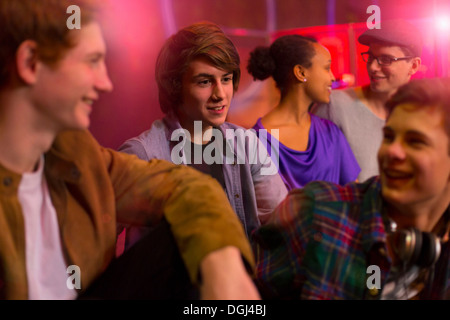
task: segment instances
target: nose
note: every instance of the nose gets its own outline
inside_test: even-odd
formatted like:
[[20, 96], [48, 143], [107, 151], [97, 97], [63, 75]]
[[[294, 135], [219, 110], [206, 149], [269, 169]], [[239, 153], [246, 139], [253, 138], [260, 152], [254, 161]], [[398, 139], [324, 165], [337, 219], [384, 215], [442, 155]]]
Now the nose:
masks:
[[405, 159], [406, 155], [405, 149], [403, 145], [400, 141], [396, 140], [389, 144], [384, 146], [384, 153], [388, 159], [393, 160], [401, 160]]
[[377, 59], [372, 59], [367, 62], [367, 69], [369, 72], [372, 71], [376, 71], [381, 69], [381, 67], [378, 62]]
[[330, 70], [331, 78], [331, 79], [333, 82], [337, 80], [336, 79], [333, 72]]
[[113, 85], [109, 77], [106, 66], [104, 63], [101, 69], [100, 67], [97, 75], [96, 78], [95, 86], [98, 91], [105, 92], [111, 92], [113, 89]]
[[220, 101], [224, 99], [225, 95], [225, 90], [222, 83], [219, 81], [214, 87], [213, 92], [211, 97], [213, 101]]

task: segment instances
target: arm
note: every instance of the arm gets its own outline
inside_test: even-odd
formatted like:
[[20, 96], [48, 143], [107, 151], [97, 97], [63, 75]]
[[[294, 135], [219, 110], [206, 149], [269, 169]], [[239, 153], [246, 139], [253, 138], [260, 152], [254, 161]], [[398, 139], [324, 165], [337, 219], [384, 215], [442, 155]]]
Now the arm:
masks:
[[346, 138], [340, 129], [336, 127], [335, 129], [336, 133], [332, 134], [337, 138], [337, 146], [336, 150], [339, 152], [340, 164], [340, 177], [339, 184], [344, 185], [350, 182], [358, 181], [358, 176], [361, 171], [361, 169], [347, 140]]
[[[279, 155], [278, 144], [269, 143], [266, 136], [261, 137], [261, 139], [255, 136], [255, 143], [257, 143], [257, 148], [253, 150], [258, 150], [258, 163], [251, 167], [253, 183], [254, 185], [259, 219], [262, 225], [266, 223], [272, 213], [279, 204], [284, 200], [288, 193], [286, 186], [279, 174]], [[271, 153], [271, 157], [267, 151], [267, 148], [270, 148]]]
[[263, 226], [270, 217], [273, 212], [280, 203], [284, 200], [288, 193], [287, 189], [284, 183], [278, 173], [277, 173], [273, 175], [263, 175], [257, 174], [253, 175], [253, 180], [255, 189], [256, 199], [258, 211], [258, 216], [260, 221]]
[[225, 248], [217, 250], [209, 254], [202, 260], [201, 267], [201, 273], [202, 279], [200, 288], [201, 298], [206, 300], [221, 299], [256, 300], [261, 298], [252, 280], [248, 275], [243, 264], [239, 250], [234, 247], [225, 247]]
[[129, 139], [131, 140], [128, 140], [123, 144], [119, 147], [118, 151], [123, 152], [129, 154], [133, 154], [137, 155], [140, 159], [148, 161], [149, 160], [150, 160], [146, 151], [142, 143], [137, 140], [133, 139]]
[[[206, 257], [219, 250], [228, 247], [234, 247], [240, 253], [239, 258], [232, 259], [229, 263], [236, 263], [235, 269], [241, 278], [247, 278], [247, 283], [251, 281], [244, 267], [243, 257], [247, 266], [253, 267], [254, 261], [251, 249], [241, 224], [230, 205], [227, 197], [219, 184], [212, 178], [186, 166], [177, 166], [163, 160], [142, 161], [133, 156], [108, 150], [110, 172], [116, 196], [118, 221], [127, 224], [153, 224], [158, 222], [163, 214], [169, 223], [190, 276], [193, 283], [199, 283], [199, 275], [204, 276], [201, 288], [210, 288], [217, 287], [225, 294], [224, 298], [232, 296], [236, 291], [233, 287], [236, 281], [222, 281], [222, 277], [210, 277], [202, 273], [221, 267], [216, 263], [209, 268], [202, 265]], [[223, 274], [218, 268], [215, 272]]]

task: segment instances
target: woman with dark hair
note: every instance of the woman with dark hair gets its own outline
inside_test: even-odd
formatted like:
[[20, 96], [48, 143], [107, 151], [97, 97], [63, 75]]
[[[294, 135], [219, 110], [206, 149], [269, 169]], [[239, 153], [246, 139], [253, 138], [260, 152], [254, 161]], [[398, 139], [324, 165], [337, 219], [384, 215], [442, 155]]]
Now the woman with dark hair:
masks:
[[[265, 129], [270, 132], [275, 129], [279, 129], [279, 165], [279, 171], [288, 189], [300, 188], [310, 181], [320, 180], [343, 184], [357, 180], [360, 168], [342, 132], [331, 122], [317, 117], [309, 113], [309, 107], [314, 102], [329, 102], [332, 83], [335, 79], [331, 70], [331, 57], [328, 50], [313, 39], [297, 35], [288, 35], [279, 38], [269, 47], [258, 47], [251, 53], [247, 69], [255, 80], [264, 80], [272, 75], [281, 94], [281, 98], [278, 106], [257, 121], [254, 127], [255, 130]], [[273, 144], [275, 137], [268, 135], [269, 144]]]
[[[155, 75], [159, 91], [160, 106], [166, 116], [161, 120], [155, 121], [150, 129], [124, 143], [118, 150], [133, 154], [144, 160], [157, 158], [191, 166], [215, 178], [223, 187], [231, 204], [242, 223], [247, 235], [251, 234], [286, 196], [287, 190], [276, 169], [268, 173], [264, 169], [274, 168], [266, 149], [252, 131], [246, 132], [238, 126], [225, 122], [228, 111], [234, 94], [237, 90], [240, 78], [240, 58], [234, 45], [218, 26], [209, 22], [200, 22], [184, 28], [168, 39], [162, 48], [157, 59]], [[127, 248], [139, 237], [137, 230], [127, 230]], [[238, 131], [242, 133], [245, 141], [251, 141], [243, 147], [240, 143]], [[256, 150], [260, 156], [258, 161], [250, 161]]]

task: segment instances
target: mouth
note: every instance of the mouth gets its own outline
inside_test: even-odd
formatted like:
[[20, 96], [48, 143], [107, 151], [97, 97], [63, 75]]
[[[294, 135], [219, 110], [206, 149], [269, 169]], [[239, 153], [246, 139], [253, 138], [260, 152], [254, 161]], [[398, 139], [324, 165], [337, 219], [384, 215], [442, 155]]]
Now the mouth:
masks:
[[221, 105], [223, 106], [211, 107], [207, 107], [207, 109], [211, 111], [216, 113], [220, 113], [224, 111], [226, 107], [225, 105]]
[[413, 174], [411, 173], [400, 170], [392, 169], [386, 168], [388, 169], [383, 169], [383, 174], [387, 183], [387, 184], [395, 186], [400, 184], [404, 184], [405, 183], [413, 178]]
[[83, 97], [82, 99], [83, 103], [88, 104], [86, 105], [92, 106], [95, 100], [94, 98]]
[[377, 82], [387, 79], [387, 77], [383, 76], [372, 75], [371, 74], [370, 79], [373, 82]]

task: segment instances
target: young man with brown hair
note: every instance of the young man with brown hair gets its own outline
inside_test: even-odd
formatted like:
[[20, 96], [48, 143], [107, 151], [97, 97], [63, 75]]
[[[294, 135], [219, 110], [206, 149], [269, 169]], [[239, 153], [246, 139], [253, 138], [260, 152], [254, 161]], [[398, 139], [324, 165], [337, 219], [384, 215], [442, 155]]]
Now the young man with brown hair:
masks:
[[[166, 225], [161, 232], [167, 240], [173, 232], [174, 241], [163, 244], [157, 236], [149, 244], [158, 244], [163, 252], [152, 261], [148, 261], [148, 267], [163, 266], [162, 257], [174, 262], [181, 254], [180, 267], [170, 279], [186, 266], [187, 272], [184, 282], [176, 285], [190, 287], [191, 282], [200, 289], [200, 297], [207, 299], [224, 299], [259, 298], [258, 294], [244, 266], [253, 266], [253, 257], [243, 229], [227, 200], [225, 193], [216, 181], [189, 168], [158, 160], [148, 162], [99, 146], [87, 130], [90, 122], [89, 115], [100, 93], [112, 91], [112, 85], [105, 66], [106, 47], [98, 20], [94, 1], [72, 0], [1, 0], [0, 5], [0, 79], [0, 229], [0, 297], [6, 299], [73, 299], [86, 292], [96, 280], [114, 261], [117, 224]], [[140, 279], [141, 287], [153, 289], [152, 294], [142, 296], [136, 291], [129, 291], [130, 295], [120, 298], [172, 298], [168, 283], [158, 282], [158, 274], [151, 274], [154, 267], [137, 274], [131, 269], [122, 270], [110, 287], [126, 285], [132, 277], [147, 276]], [[81, 10], [81, 29], [68, 30], [66, 9], [71, 5], [77, 5]], [[76, 265], [81, 272], [81, 288], [72, 289], [67, 284], [69, 265]], [[118, 298], [95, 289], [87, 298]], [[143, 248], [140, 257], [148, 256], [149, 246]], [[187, 297], [185, 292], [176, 297]]]

